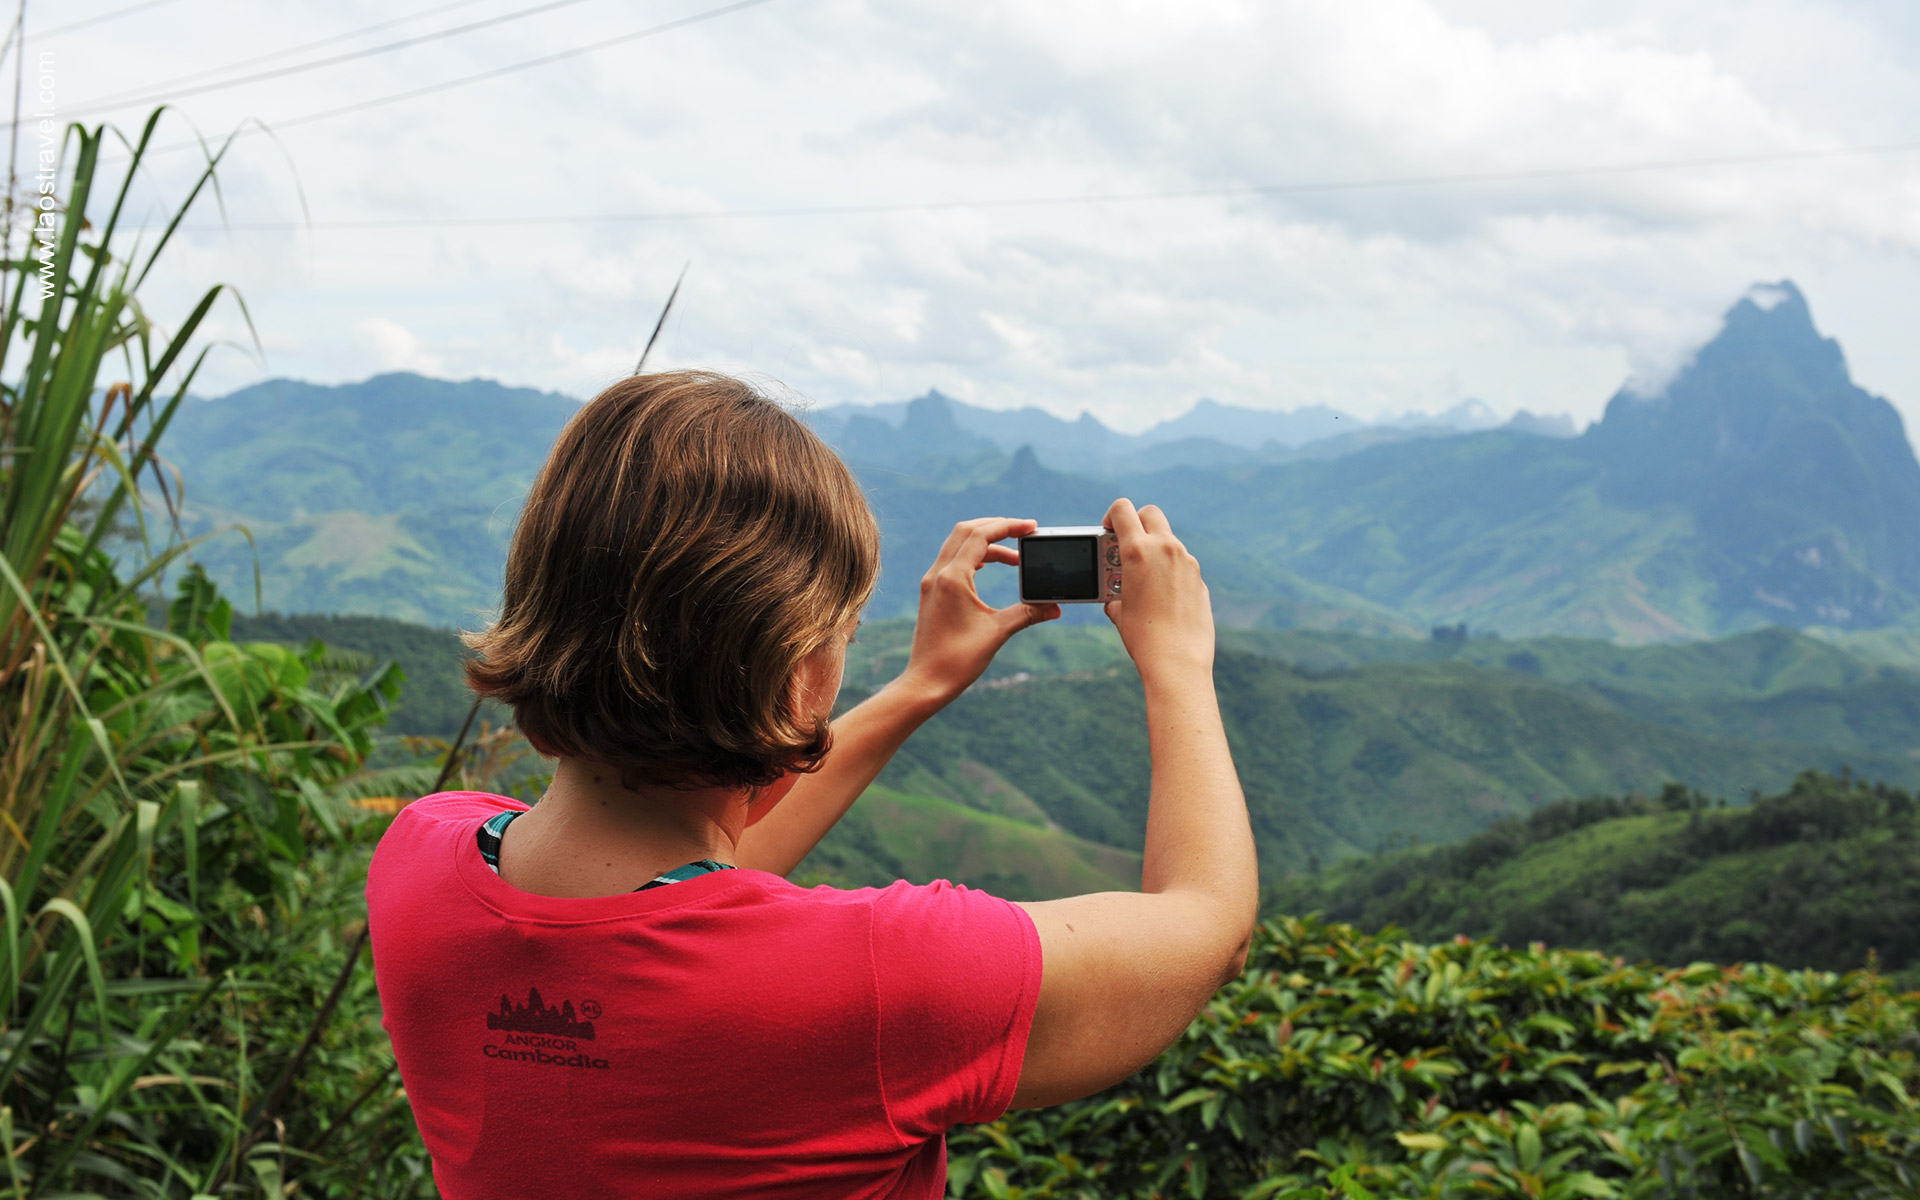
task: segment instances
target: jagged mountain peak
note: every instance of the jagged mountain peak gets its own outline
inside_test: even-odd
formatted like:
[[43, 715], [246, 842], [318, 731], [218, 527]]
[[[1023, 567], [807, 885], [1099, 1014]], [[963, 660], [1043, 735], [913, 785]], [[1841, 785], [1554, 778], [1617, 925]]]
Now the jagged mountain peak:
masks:
[[1887, 420], [1898, 426], [1898, 414], [1884, 401], [1866, 394], [1852, 384], [1839, 343], [1819, 333], [1803, 293], [1789, 280], [1754, 285], [1726, 312], [1721, 329], [1660, 390], [1646, 394], [1629, 387], [1618, 391], [1591, 432], [1599, 442], [1655, 423], [1686, 452], [1745, 453], [1779, 429], [1817, 411], [1872, 424], [1874, 436], [1885, 435]]
[[925, 394], [910, 401], [907, 407], [902, 429], [918, 435], [961, 434], [950, 399], [937, 390], [930, 390]]
[[1719, 359], [1768, 360], [1789, 365], [1808, 383], [1850, 383], [1843, 353], [1838, 342], [1819, 333], [1803, 293], [1788, 279], [1774, 283], [1754, 285], [1726, 314], [1721, 331], [1695, 356], [1695, 365], [1714, 365]]
[[1789, 281], [1754, 286], [1728, 311], [1722, 328], [1671, 381], [1650, 397], [1622, 389], [1580, 443], [1601, 470], [1603, 496], [1634, 509], [1677, 503], [1722, 555], [1722, 605], [1757, 603], [1770, 619], [1843, 625], [1884, 620], [1897, 601], [1885, 584], [1910, 595], [1920, 593], [1920, 470], [1897, 409], [1852, 383], [1839, 344], [1818, 331], [1803, 293]]
[[1016, 487], [1031, 486], [1049, 474], [1039, 460], [1033, 447], [1023, 444], [1017, 449], [1002, 476], [1001, 482], [1003, 486]]

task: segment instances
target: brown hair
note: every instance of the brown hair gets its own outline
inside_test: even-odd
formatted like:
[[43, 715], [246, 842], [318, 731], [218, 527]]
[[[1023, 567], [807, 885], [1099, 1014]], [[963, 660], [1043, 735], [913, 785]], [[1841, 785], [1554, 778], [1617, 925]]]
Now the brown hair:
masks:
[[631, 377], [605, 389], [568, 422], [531, 489], [511, 543], [499, 619], [465, 641], [479, 656], [466, 664], [467, 679], [477, 692], [512, 705], [520, 730], [545, 754], [606, 761], [629, 783], [753, 788], [817, 766], [830, 745], [826, 721], [810, 722], [792, 709], [796, 666], [854, 618], [872, 593], [878, 571], [880, 535], [864, 494], [840, 458], [792, 414], [738, 378], [681, 370]]

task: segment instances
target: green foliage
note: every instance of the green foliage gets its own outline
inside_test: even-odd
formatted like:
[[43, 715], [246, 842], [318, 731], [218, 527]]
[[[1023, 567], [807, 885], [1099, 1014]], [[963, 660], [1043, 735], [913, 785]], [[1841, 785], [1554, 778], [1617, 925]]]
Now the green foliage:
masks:
[[[63, 747], [29, 851], [8, 870], [8, 1003], [0, 1015], [0, 1080], [6, 1084], [8, 1137], [27, 1193], [87, 1189], [156, 1196], [217, 1192], [240, 1172], [323, 1177], [330, 1165], [287, 1154], [331, 1129], [342, 1150], [373, 1137], [410, 1137], [394, 1090], [350, 1109], [342, 1089], [375, 1085], [391, 1068], [363, 955], [361, 880], [375, 828], [345, 803], [347, 796], [387, 783], [360, 770], [401, 677], [390, 666], [358, 679], [328, 668], [324, 649], [226, 641], [230, 608], [196, 568], [182, 578], [165, 630], [142, 628], [127, 614], [53, 632], [86, 640], [110, 629], [111, 645], [93, 646], [76, 682], [95, 732]], [[112, 587], [107, 557], [97, 549], [71, 568], [77, 585]], [[335, 979], [355, 988], [334, 1006], [318, 1001]], [[45, 703], [31, 692], [9, 700]]]
[[[176, 542], [119, 572], [102, 546], [130, 519], [146, 552], [145, 502], [172, 495], [152, 456], [201, 359], [187, 346], [221, 289], [210, 290], [167, 337], [133, 298], [174, 225], [132, 260], [117, 253], [117, 223], [159, 115], [143, 128], [118, 191], [95, 192], [103, 131], [68, 130], [62, 209], [26, 259], [5, 263], [0, 289], [9, 291], [0, 332], [0, 728], [0, 1143], [2, 1195], [202, 1196], [309, 1186], [308, 1195], [357, 1194], [368, 1169], [388, 1195], [413, 1186], [418, 1157], [376, 1161], [365, 1153], [412, 1135], [390, 1121], [399, 1104], [363, 963], [365, 939], [358, 880], [371, 832], [345, 801], [390, 783], [362, 769], [401, 676], [391, 665], [362, 673], [323, 650], [233, 641], [231, 607], [197, 567], [185, 571], [159, 625], [135, 591], [188, 548]], [[308, 1148], [330, 1143], [340, 1158], [318, 1159]], [[186, 203], [211, 182], [211, 162]], [[126, 377], [101, 386], [110, 367]]]
[[[334, 650], [349, 651], [375, 662], [394, 662], [404, 673], [408, 685], [390, 713], [387, 728], [393, 733], [450, 738], [456, 736], [474, 700], [461, 668], [467, 654], [456, 632], [387, 618], [363, 616], [267, 613], [256, 617], [236, 615], [235, 630], [246, 639], [296, 645], [317, 641]], [[480, 718], [499, 726], [510, 720], [510, 712], [490, 702], [481, 708]]]
[[1260, 927], [1244, 974], [1225, 987], [1176, 1044], [1130, 1081], [1091, 1098], [955, 1132], [949, 1142], [950, 1195], [1022, 1200], [1192, 1197], [1249, 1200], [1390, 1197], [1910, 1196], [1920, 1181], [1920, 995], [1898, 995], [1877, 975], [1785, 971], [1772, 967], [1635, 968], [1594, 952], [1504, 948], [1465, 939], [1427, 946], [1308, 919], [1285, 918]]
[[1320, 877], [1284, 879], [1269, 892], [1269, 907], [1284, 911], [1320, 911], [1370, 927], [1392, 923], [1421, 936], [1490, 935], [1515, 944], [1534, 940], [1590, 946], [1638, 960], [1761, 960], [1836, 970], [1860, 967], [1873, 958], [1884, 969], [1920, 980], [1920, 806], [1903, 790], [1807, 772], [1778, 794], [1762, 796], [1749, 808], [1714, 808], [1702, 794], [1671, 784], [1657, 798], [1600, 796], [1548, 806], [1522, 819], [1507, 820], [1459, 844], [1344, 863]]

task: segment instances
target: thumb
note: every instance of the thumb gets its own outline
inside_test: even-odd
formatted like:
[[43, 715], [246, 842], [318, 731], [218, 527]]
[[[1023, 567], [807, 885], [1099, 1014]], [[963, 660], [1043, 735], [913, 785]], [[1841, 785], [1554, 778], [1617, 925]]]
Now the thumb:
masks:
[[1035, 604], [1017, 603], [998, 611], [999, 622], [1006, 636], [1010, 636], [1030, 626], [1059, 618], [1063, 614], [1058, 604]]

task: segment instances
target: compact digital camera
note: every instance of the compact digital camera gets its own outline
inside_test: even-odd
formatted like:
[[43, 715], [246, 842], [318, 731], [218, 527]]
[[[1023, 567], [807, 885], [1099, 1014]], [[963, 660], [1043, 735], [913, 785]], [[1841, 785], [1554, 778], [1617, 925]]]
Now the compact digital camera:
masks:
[[1024, 603], [1099, 603], [1122, 598], [1121, 558], [1116, 534], [1100, 526], [1079, 527], [1042, 527], [1018, 539], [1020, 598]]

